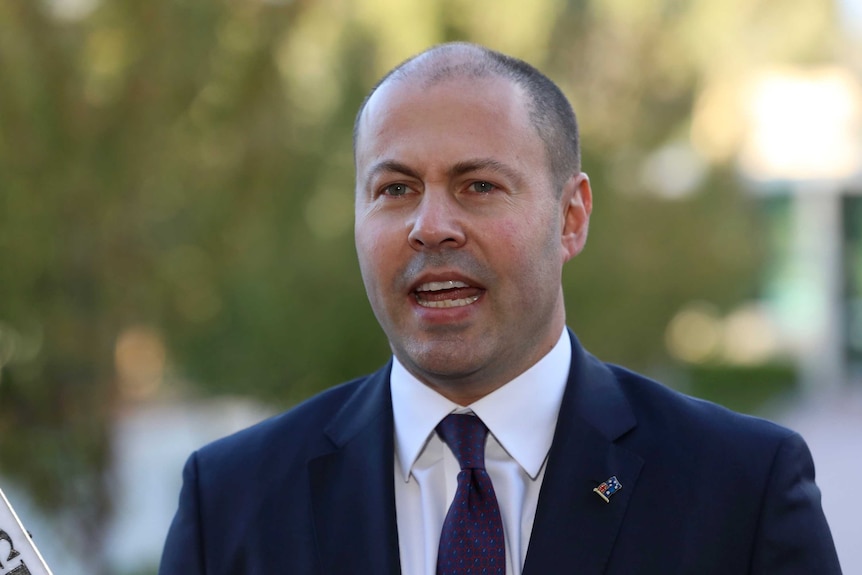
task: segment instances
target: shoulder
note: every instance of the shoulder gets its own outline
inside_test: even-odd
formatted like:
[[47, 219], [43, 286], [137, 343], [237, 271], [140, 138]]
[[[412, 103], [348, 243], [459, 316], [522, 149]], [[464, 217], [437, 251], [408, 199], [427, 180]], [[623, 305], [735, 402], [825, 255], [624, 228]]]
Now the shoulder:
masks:
[[758, 456], [762, 457], [764, 449], [777, 449], [780, 443], [795, 435], [791, 430], [761, 418], [735, 412], [717, 404], [686, 395], [652, 379], [623, 367], [602, 361], [586, 351], [572, 333], [572, 360], [567, 391], [564, 404], [570, 412], [584, 419], [607, 440], [619, 441], [639, 452], [662, 454], [674, 454], [697, 447], [699, 453], [729, 450], [734, 445], [743, 457], [749, 449], [758, 450]]
[[210, 469], [245, 469], [270, 468], [278, 462], [280, 466], [289, 467], [292, 462], [299, 460], [305, 461], [319, 454], [333, 450], [333, 440], [327, 432], [331, 423], [357, 403], [374, 401], [371, 393], [382, 395], [382, 391], [378, 387], [388, 382], [386, 367], [374, 374], [357, 378], [326, 390], [279, 414], [201, 447], [193, 454], [198, 466]]
[[632, 434], [632, 440], [647, 447], [654, 442], [659, 442], [653, 447], [665, 449], [670, 445], [671, 451], [697, 449], [701, 452], [726, 454], [743, 458], [762, 457], [768, 452], [775, 454], [785, 442], [796, 443], [800, 440], [794, 431], [760, 417], [738, 413], [714, 403], [686, 395], [644, 376], [615, 365], [607, 364], [620, 390], [632, 408], [637, 424]]
[[709, 547], [706, 552], [723, 554], [725, 558], [715, 557], [716, 561], [743, 558], [752, 573], [840, 573], [829, 529], [820, 506], [820, 493], [815, 481], [814, 465], [808, 446], [798, 433], [765, 419], [737, 413], [716, 404], [688, 396], [626, 369], [608, 365], [617, 386], [631, 407], [637, 424], [619, 441], [625, 448], [637, 454], [644, 463], [635, 489], [652, 496], [631, 501], [630, 511], [635, 516], [640, 510], [654, 522], [659, 512], [673, 518], [666, 528], [675, 530], [680, 540], [698, 538], [709, 532], [711, 539], [723, 538], [723, 545]]

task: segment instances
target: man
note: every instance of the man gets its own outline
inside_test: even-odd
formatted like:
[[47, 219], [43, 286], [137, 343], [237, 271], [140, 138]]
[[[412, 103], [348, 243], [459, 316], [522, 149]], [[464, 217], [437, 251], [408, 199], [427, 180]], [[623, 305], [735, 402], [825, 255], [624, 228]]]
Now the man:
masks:
[[279, 416], [199, 450], [187, 462], [179, 509], [169, 534], [160, 571], [161, 575], [462, 573], [551, 574], [831, 574], [840, 572], [829, 530], [822, 513], [810, 455], [802, 439], [789, 430], [681, 395], [622, 368], [603, 364], [585, 352], [565, 326], [561, 267], [584, 248], [592, 204], [589, 180], [580, 167], [577, 128], [572, 109], [557, 87], [529, 65], [475, 45], [451, 44], [435, 47], [396, 68], [370, 93], [358, 115], [355, 130], [357, 254], [370, 303], [395, 355], [381, 371], [332, 389]]

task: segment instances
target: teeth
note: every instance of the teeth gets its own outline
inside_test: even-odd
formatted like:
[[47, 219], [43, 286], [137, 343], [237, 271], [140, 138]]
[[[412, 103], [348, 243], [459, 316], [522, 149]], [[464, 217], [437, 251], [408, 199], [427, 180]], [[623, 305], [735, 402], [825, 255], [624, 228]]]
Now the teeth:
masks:
[[417, 302], [420, 306], [428, 308], [449, 308], [460, 307], [472, 304], [479, 299], [479, 295], [466, 298], [454, 300], [432, 301], [417, 300]]
[[438, 291], [448, 289], [461, 288], [470, 287], [463, 282], [450, 280], [449, 281], [435, 282], [430, 282], [420, 285], [417, 289], [417, 291]]

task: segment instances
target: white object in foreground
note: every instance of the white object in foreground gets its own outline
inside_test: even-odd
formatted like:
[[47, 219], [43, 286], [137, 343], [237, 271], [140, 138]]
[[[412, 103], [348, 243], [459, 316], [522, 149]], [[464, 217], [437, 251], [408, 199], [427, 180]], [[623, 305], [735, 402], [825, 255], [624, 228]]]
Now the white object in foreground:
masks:
[[23, 526], [4, 493], [0, 490], [0, 575], [52, 575], [51, 571], [43, 559], [28, 533]]

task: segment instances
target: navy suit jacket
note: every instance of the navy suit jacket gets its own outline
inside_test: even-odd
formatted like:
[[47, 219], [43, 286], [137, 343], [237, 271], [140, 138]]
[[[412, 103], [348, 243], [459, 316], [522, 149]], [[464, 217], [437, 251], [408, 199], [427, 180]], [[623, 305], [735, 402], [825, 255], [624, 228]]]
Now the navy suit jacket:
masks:
[[[687, 397], [625, 369], [602, 363], [584, 351], [573, 336], [572, 366], [547, 464], [523, 575], [673, 574], [722, 575], [751, 574], [840, 574], [832, 537], [823, 515], [810, 452], [798, 434], [764, 420], [737, 414], [710, 403]], [[168, 535], [159, 575], [387, 575], [400, 573], [394, 490], [394, 437], [388, 366], [374, 374], [333, 388], [278, 416], [200, 449], [187, 460], [178, 510]], [[623, 486], [607, 503], [592, 490], [613, 475]]]

